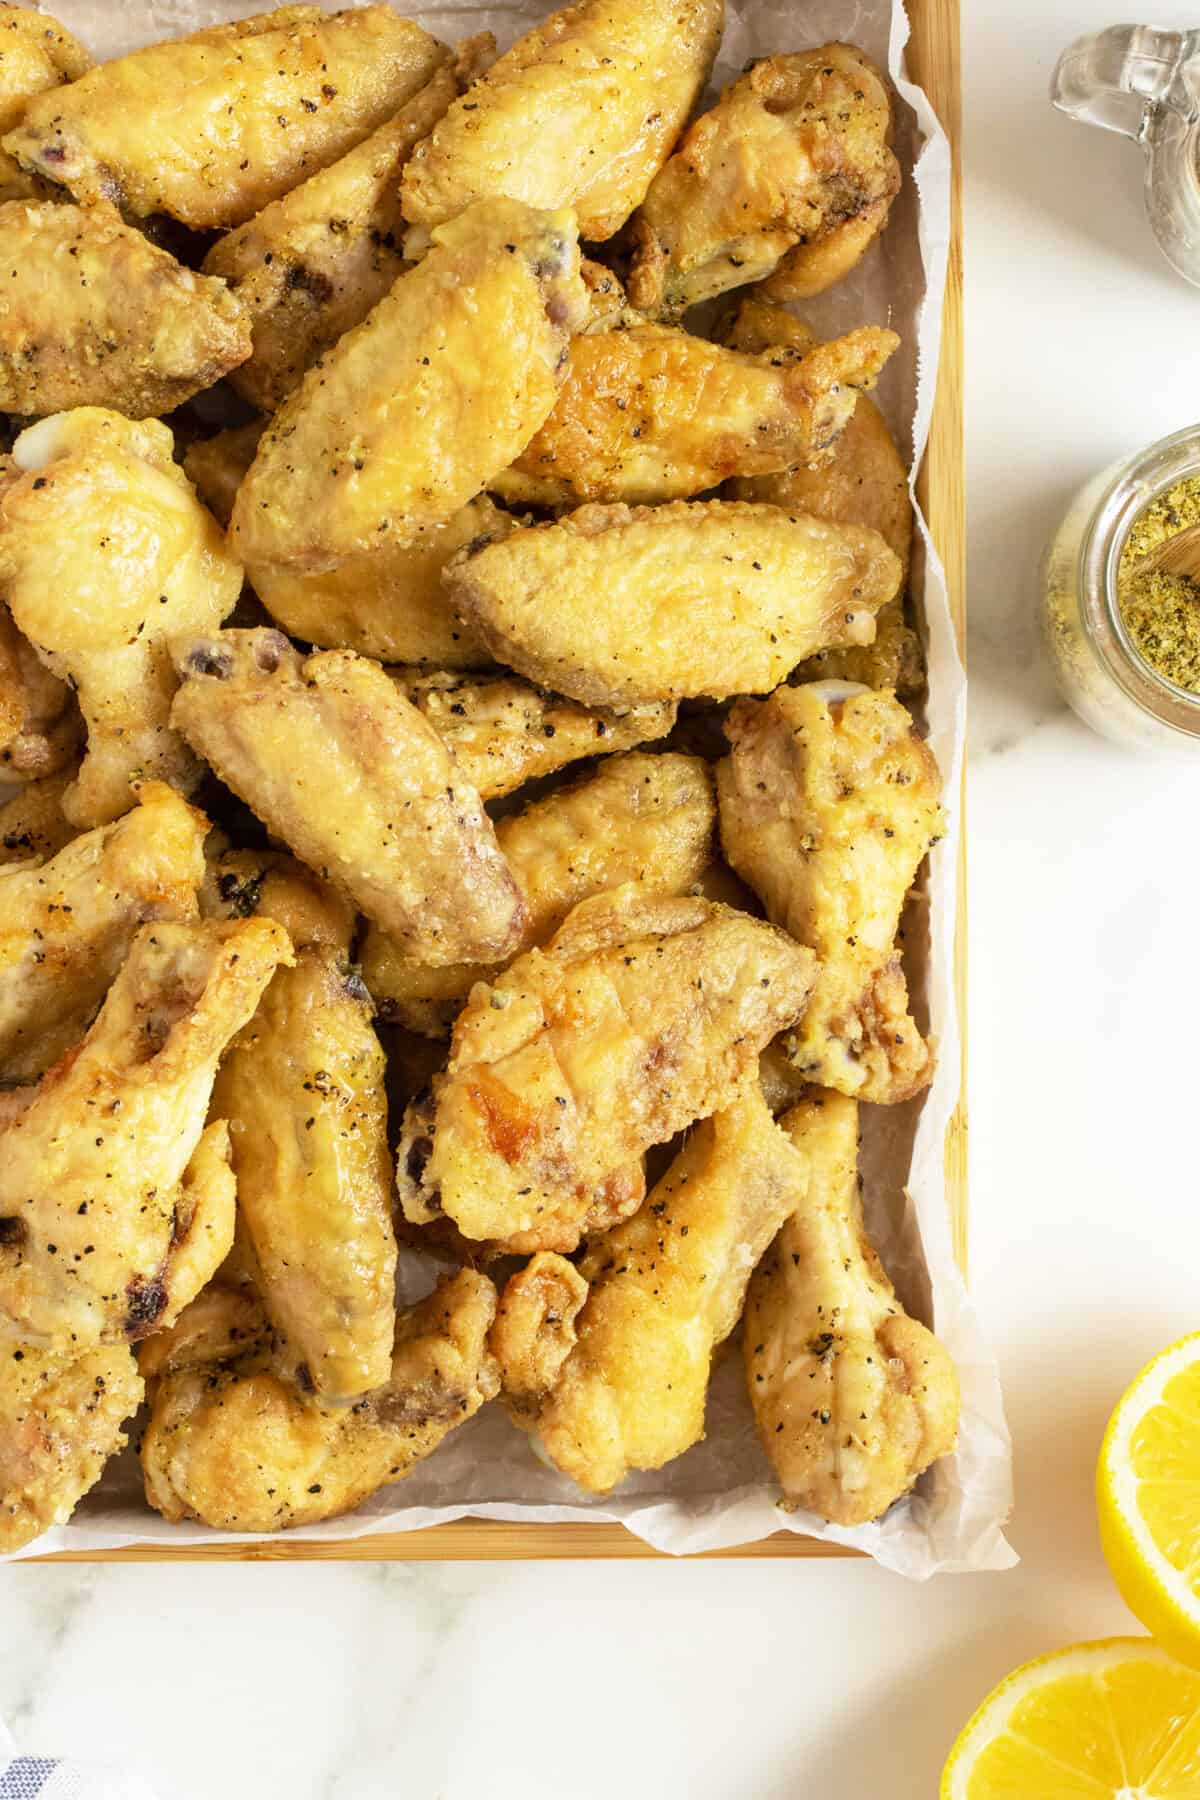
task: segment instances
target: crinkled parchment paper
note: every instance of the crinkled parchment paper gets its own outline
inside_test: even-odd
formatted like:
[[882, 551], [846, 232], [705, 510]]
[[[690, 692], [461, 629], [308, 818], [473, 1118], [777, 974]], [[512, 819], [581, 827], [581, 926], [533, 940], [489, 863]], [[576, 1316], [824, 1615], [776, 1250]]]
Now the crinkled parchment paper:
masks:
[[[963, 1406], [960, 1448], [922, 1479], [915, 1494], [873, 1525], [847, 1530], [778, 1508], [769, 1469], [754, 1434], [736, 1349], [719, 1359], [709, 1397], [707, 1439], [660, 1472], [635, 1476], [605, 1500], [590, 1500], [538, 1461], [497, 1405], [486, 1408], [401, 1485], [378, 1493], [352, 1516], [309, 1529], [308, 1537], [337, 1538], [419, 1527], [467, 1515], [552, 1522], [574, 1518], [620, 1520], [651, 1545], [676, 1554], [737, 1545], [785, 1528], [866, 1550], [892, 1570], [920, 1579], [940, 1571], [999, 1569], [1015, 1560], [1000, 1531], [1010, 1504], [1009, 1447], [996, 1374], [953, 1259], [945, 1197], [942, 1140], [959, 1088], [958, 1032], [953, 989], [957, 807], [964, 724], [964, 686], [940, 568], [925, 533], [926, 554], [915, 559], [929, 667], [928, 730], [944, 776], [952, 824], [933, 856], [928, 888], [909, 910], [908, 942], [913, 952], [915, 1005], [924, 1007], [940, 1048], [939, 1072], [930, 1091], [910, 1107], [864, 1109], [867, 1209], [884, 1260], [911, 1310], [935, 1325], [960, 1370]], [[861, 323], [890, 324], [904, 343], [885, 373], [878, 396], [916, 468], [927, 437], [936, 371], [949, 224], [949, 156], [945, 140], [924, 95], [904, 78], [902, 58], [909, 27], [900, 0], [729, 0], [729, 19], [714, 82], [721, 86], [755, 56], [838, 38], [854, 42], [888, 69], [901, 97], [896, 147], [908, 178], [887, 232], [849, 280], [805, 309], [818, 330], [844, 330]], [[49, 8], [103, 58], [151, 41], [264, 7], [266, 0], [58, 0]], [[42, 1537], [36, 1549], [100, 1549], [140, 1540], [177, 1544], [216, 1536], [201, 1526], [170, 1525], [144, 1507], [136, 1465], [129, 1453], [115, 1464], [69, 1524]], [[447, 40], [490, 28], [504, 46], [549, 8], [548, 0], [517, 0], [493, 6], [448, 2], [412, 15]]]

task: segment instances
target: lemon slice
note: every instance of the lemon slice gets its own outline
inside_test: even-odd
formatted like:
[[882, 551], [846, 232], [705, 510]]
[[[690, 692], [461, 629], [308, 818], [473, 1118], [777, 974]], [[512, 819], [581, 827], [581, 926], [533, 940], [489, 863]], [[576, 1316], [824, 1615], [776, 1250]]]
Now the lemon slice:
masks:
[[1112, 1574], [1125, 1601], [1142, 1623], [1182, 1661], [1200, 1666], [1200, 1336], [1197, 1332], [1166, 1349], [1142, 1371], [1119, 1402], [1104, 1437], [1097, 1470], [1097, 1501], [1101, 1540]]
[[1200, 1800], [1200, 1673], [1179, 1664], [1149, 1638], [1117, 1638], [1070, 1647], [1021, 1666], [990, 1694], [962, 1732], [943, 1771], [939, 1800]]

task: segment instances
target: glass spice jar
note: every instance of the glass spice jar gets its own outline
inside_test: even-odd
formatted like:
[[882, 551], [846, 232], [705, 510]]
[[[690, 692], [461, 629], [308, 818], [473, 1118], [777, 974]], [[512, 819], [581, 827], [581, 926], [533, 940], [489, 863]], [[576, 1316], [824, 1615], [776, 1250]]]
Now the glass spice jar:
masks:
[[1129, 530], [1149, 505], [1182, 480], [1200, 477], [1200, 428], [1199, 424], [1180, 431], [1102, 470], [1077, 492], [1048, 548], [1043, 563], [1040, 596], [1042, 626], [1063, 693], [1078, 716], [1096, 731], [1118, 743], [1149, 751], [1178, 751], [1200, 741], [1200, 695], [1159, 674], [1139, 653], [1122, 618], [1118, 600], [1118, 569]]

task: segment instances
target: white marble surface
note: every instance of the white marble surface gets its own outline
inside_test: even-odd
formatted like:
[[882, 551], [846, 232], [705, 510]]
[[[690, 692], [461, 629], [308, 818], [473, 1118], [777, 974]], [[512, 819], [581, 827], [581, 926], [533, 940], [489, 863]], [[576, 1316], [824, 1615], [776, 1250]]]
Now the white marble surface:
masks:
[[[1124, 1382], [1153, 1351], [1199, 1322], [1200, 1225], [1189, 1167], [1195, 1116], [1195, 912], [1200, 866], [1194, 822], [1200, 772], [1139, 765], [1086, 735], [1057, 704], [1034, 640], [1030, 615], [1038, 549], [1070, 489], [1096, 465], [1194, 418], [1200, 409], [1200, 298], [1158, 262], [1141, 209], [1139, 157], [1132, 146], [1060, 122], [1043, 97], [1055, 52], [1073, 35], [1111, 20], [1097, 0], [964, 0], [967, 72], [968, 276], [968, 464], [971, 531], [973, 1289], [1001, 1355], [1017, 1448], [1016, 1571], [913, 1588], [866, 1566], [814, 1563], [113, 1568], [11, 1567], [0, 1570], [0, 1706], [27, 1749], [130, 1758], [169, 1800], [278, 1794], [292, 1800], [590, 1800], [613, 1793], [709, 1800], [928, 1800], [945, 1747], [980, 1694], [1016, 1661], [1072, 1639], [1135, 1628], [1105, 1579], [1092, 1521], [1091, 1469], [1105, 1415]], [[1157, 23], [1193, 23], [1189, 6], [1156, 0]]]

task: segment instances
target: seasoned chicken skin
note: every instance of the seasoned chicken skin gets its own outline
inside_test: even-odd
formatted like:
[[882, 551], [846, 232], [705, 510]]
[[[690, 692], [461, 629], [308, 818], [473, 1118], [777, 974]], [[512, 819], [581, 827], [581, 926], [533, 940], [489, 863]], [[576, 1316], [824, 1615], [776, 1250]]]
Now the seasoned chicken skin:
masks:
[[436, 227], [482, 197], [502, 195], [544, 208], [573, 207], [583, 239], [599, 242], [612, 236], [641, 201], [703, 89], [716, 54], [724, 18], [724, 0], [585, 0], [542, 19], [455, 103], [406, 165], [402, 179], [403, 212], [416, 226]]
[[821, 457], [834, 443], [854, 411], [856, 390], [873, 385], [881, 366], [900, 341], [891, 333], [868, 327], [798, 359], [771, 352], [759, 357], [740, 354], [670, 327], [646, 324], [574, 339], [568, 374], [554, 411], [511, 468], [492, 481], [492, 490], [508, 503], [568, 507], [591, 501], [649, 504], [692, 496], [735, 474], [764, 475]]
[[276, 1373], [273, 1356], [251, 1357], [216, 1371], [206, 1367], [167, 1374], [158, 1385], [141, 1452], [147, 1500], [169, 1520], [194, 1518], [219, 1529], [264, 1532], [305, 1525], [349, 1511], [380, 1488], [401, 1479], [498, 1391], [498, 1375], [485, 1336], [495, 1314], [496, 1292], [486, 1275], [463, 1269], [442, 1281], [428, 1298], [398, 1316], [389, 1381], [352, 1407], [326, 1406]]
[[[80, 78], [92, 66], [89, 54], [57, 20], [32, 7], [0, 4], [0, 137], [17, 127], [31, 97]], [[37, 196], [46, 185], [25, 171], [11, 154], [0, 150], [0, 202]]]
[[882, 78], [863, 54], [847, 44], [828, 44], [817, 49], [762, 59], [723, 92], [716, 106], [693, 123], [650, 189], [633, 225], [634, 256], [629, 285], [631, 304], [645, 313], [675, 316], [703, 300], [772, 274], [792, 247], [819, 244], [847, 222], [869, 217], [877, 231], [900, 184], [900, 169], [890, 149], [891, 103]]
[[811, 955], [763, 923], [700, 899], [655, 897], [629, 886], [581, 903], [545, 950], [531, 950], [491, 984], [478, 983], [455, 1024], [447, 1072], [433, 1081], [431, 1133], [426, 1110], [416, 1104], [399, 1145], [399, 1193], [406, 1216], [419, 1223], [444, 1213], [471, 1239], [511, 1239], [520, 1232], [526, 1249], [573, 1250], [601, 1185], [648, 1149], [727, 1103], [771, 1036], [802, 1011], [815, 971]]
[[676, 502], [659, 507], [586, 506], [552, 524], [535, 527], [451, 563], [446, 576], [452, 601], [495, 656], [522, 674], [591, 705], [615, 705], [769, 690], [806, 656], [831, 645], [872, 641], [875, 614], [898, 590], [899, 561], [876, 533], [853, 526], [836, 526], [774, 507], [720, 501]]
[[0, 1129], [0, 1342], [63, 1351], [142, 1337], [176, 1316], [210, 1278], [232, 1242], [235, 1206], [226, 1127], [220, 1123], [203, 1130], [218, 1059], [232, 1036], [247, 1021], [276, 966], [291, 957], [285, 933], [269, 921], [252, 919], [229, 925], [163, 922], [142, 927], [86, 1039], [44, 1077], [27, 1105]]
[[18, 630], [7, 607], [0, 604], [0, 781], [32, 781], [77, 768], [84, 737], [83, 722], [71, 687], [46, 669], [30, 641]]
[[908, 1012], [908, 996], [896, 937], [902, 906], [921, 862], [944, 828], [938, 765], [903, 706], [890, 693], [815, 683], [777, 691], [765, 701], [741, 700], [734, 706], [726, 725], [733, 752], [718, 768], [721, 838], [726, 858], [762, 898], [769, 917], [816, 953], [820, 972], [804, 1016], [784, 1040], [788, 1056], [811, 1081], [865, 1100], [887, 1104], [908, 1099], [930, 1082], [934, 1056]]
[[166, 1373], [226, 1362], [266, 1348], [272, 1342], [272, 1328], [254, 1287], [224, 1279], [229, 1259], [218, 1274], [184, 1309], [172, 1325], [139, 1342], [135, 1351], [138, 1370], [148, 1385]]
[[26, 106], [22, 122], [5, 136], [4, 147], [26, 169], [66, 186], [84, 204], [109, 199], [136, 216], [163, 212], [196, 229], [236, 226], [368, 136], [427, 82], [447, 53], [427, 33], [383, 4], [331, 13], [312, 5], [290, 6], [144, 48], [91, 70], [68, 89], [41, 94]]
[[346, 956], [354, 933], [356, 913], [350, 901], [310, 869], [282, 851], [220, 850], [207, 856], [200, 899], [202, 917], [229, 921], [254, 916], [270, 918], [283, 927], [296, 949], [321, 946]]
[[80, 1498], [96, 1484], [108, 1459], [127, 1442], [122, 1426], [141, 1404], [144, 1386], [128, 1346], [115, 1344], [95, 1348], [81, 1356], [51, 1354], [33, 1347], [0, 1349], [0, 1554], [16, 1551], [56, 1524], [66, 1523]]
[[198, 764], [168, 721], [176, 682], [166, 641], [175, 634], [213, 631], [236, 603], [243, 579], [218, 527], [174, 461], [171, 431], [156, 420], [136, 423], [102, 409], [82, 408], [29, 426], [16, 441], [13, 477], [0, 492], [0, 574], [14, 618], [53, 674], [72, 680], [89, 730], [87, 754], [63, 810], [79, 826], [106, 823], [134, 804], [130, 782], [139, 777], [161, 778], [187, 791], [199, 777]]
[[204, 874], [203, 843], [208, 821], [162, 783], [147, 783], [138, 789], [138, 806], [119, 820], [77, 836], [44, 865], [31, 862], [0, 870], [0, 1080], [24, 1082], [36, 1079], [82, 1037], [127, 954], [137, 929], [148, 921], [196, 917], [196, 893]]
[[550, 412], [564, 375], [566, 344], [588, 311], [571, 213], [536, 212], [512, 200], [481, 202], [436, 232], [430, 253], [308, 374], [268, 427], [234, 505], [232, 539], [253, 581], [262, 563], [316, 573], [331, 569], [341, 559], [390, 546], [409, 546], [448, 521], [518, 455]]
[[476, 791], [461, 776], [440, 737], [375, 664], [346, 652], [319, 652], [305, 659], [279, 632], [252, 629], [179, 642], [175, 649], [182, 682], [172, 713], [173, 723], [219, 775], [300, 858], [338, 886], [413, 954], [433, 963], [502, 958], [519, 937], [524, 907]]
[[66, 820], [62, 807], [65, 792], [72, 778], [71, 770], [36, 779], [19, 788], [0, 807], [0, 866], [51, 858], [76, 835], [74, 827]]
[[137, 419], [168, 412], [230, 372], [251, 353], [250, 322], [241, 303], [223, 282], [192, 272], [123, 221], [115, 207], [13, 201], [0, 206], [0, 266], [10, 273], [0, 289], [0, 408], [8, 413], [46, 415], [81, 406], [108, 407]]
[[960, 1400], [955, 1370], [944, 1348], [928, 1329], [905, 1313], [864, 1229], [857, 1173], [857, 1105], [841, 1095], [816, 1091], [784, 1116], [782, 1127], [811, 1166], [808, 1190], [752, 1277], [742, 1336], [747, 1385], [762, 1444], [775, 1470], [787, 1507], [801, 1507], [842, 1526], [861, 1524], [879, 1518], [931, 1463], [955, 1448]]

